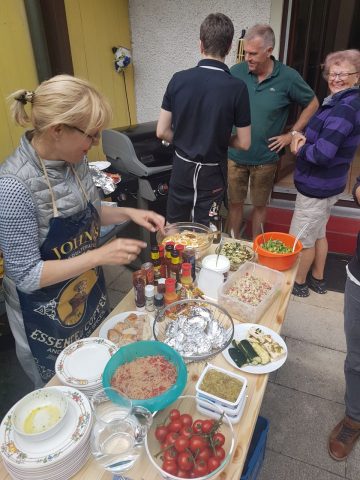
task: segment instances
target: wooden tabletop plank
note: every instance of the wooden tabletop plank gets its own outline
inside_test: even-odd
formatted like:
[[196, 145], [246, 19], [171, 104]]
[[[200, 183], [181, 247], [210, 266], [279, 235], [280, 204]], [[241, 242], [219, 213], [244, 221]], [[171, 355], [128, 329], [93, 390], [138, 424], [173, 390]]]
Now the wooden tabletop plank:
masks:
[[[244, 372], [234, 368], [226, 361], [222, 354], [217, 355], [209, 362], [240, 374], [247, 378], [248, 382], [246, 405], [241, 419], [238, 424], [233, 425], [235, 436], [235, 447], [232, 459], [225, 470], [217, 478], [224, 480], [239, 480], [244, 464], [249, 446], [256, 423], [268, 380], [268, 374], [257, 375]], [[285, 284], [280, 294], [264, 314], [258, 323], [273, 329], [276, 333], [280, 333], [285, 317], [298, 265], [297, 261], [292, 269], [285, 272]], [[157, 480], [161, 477], [148, 459], [144, 449], [138, 461], [132, 469], [123, 474], [133, 480]], [[101, 468], [91, 457], [83, 467], [73, 478], [77, 480], [110, 480], [113, 476]], [[206, 363], [188, 364], [188, 382], [183, 394], [195, 395], [195, 385]], [[104, 321], [119, 313], [135, 309], [133, 292], [131, 290]], [[11, 480], [6, 471], [0, 462], [0, 480]], [[59, 379], [55, 376], [47, 385], [60, 385]], [[92, 335], [97, 336], [100, 326]], [[234, 323], [238, 323], [239, 319], [233, 317]]]

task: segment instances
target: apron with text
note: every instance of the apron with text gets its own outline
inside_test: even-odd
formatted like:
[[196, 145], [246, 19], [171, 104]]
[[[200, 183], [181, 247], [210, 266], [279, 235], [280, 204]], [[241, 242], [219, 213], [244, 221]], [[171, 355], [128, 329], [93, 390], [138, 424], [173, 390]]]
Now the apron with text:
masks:
[[[107, 300], [104, 275], [101, 267], [97, 267], [69, 280], [63, 281], [28, 294], [18, 290], [21, 309], [28, 342], [41, 377], [45, 382], [52, 378], [56, 359], [62, 350], [71, 343], [84, 337], [88, 337], [92, 333], [108, 314]], [[89, 201], [85, 191], [74, 169], [72, 170], [88, 203], [86, 209], [67, 217], [60, 217], [56, 205], [55, 200], [43, 160], [39, 159], [41, 164], [51, 193], [54, 215], [50, 222], [48, 234], [40, 249], [42, 260], [62, 260], [75, 257], [84, 253], [89, 250], [96, 248], [100, 229], [100, 218], [96, 209]]]

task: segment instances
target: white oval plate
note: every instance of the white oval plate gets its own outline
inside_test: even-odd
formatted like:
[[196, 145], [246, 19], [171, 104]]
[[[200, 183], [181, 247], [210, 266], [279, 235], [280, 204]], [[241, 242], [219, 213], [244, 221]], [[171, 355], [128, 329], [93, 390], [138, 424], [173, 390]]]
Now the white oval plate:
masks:
[[228, 349], [233, 347], [231, 343], [228, 348], [223, 351], [222, 353], [225, 358], [231, 365], [240, 370], [248, 373], [257, 374], [264, 374], [272, 372], [280, 368], [285, 362], [287, 358], [288, 353], [286, 344], [280, 335], [279, 335], [271, 329], [265, 326], [259, 324], [245, 323], [240, 324], [236, 324], [234, 328], [234, 340], [239, 341], [247, 338], [247, 331], [252, 327], [259, 328], [266, 334], [270, 334], [274, 341], [275, 341], [281, 345], [285, 350], [285, 355], [278, 360], [269, 363], [264, 365], [255, 365], [257, 366], [250, 365], [239, 367], [236, 364], [232, 359], [229, 354]]
[[123, 334], [127, 337], [121, 343], [113, 342], [118, 348], [129, 343], [140, 340], [148, 340], [152, 338], [153, 319], [152, 315], [148, 313], [144, 313], [136, 311], [126, 311], [128, 312], [123, 312], [112, 317], [103, 323], [99, 331], [99, 337], [109, 340], [108, 337], [108, 331], [112, 329], [119, 323], [125, 323], [126, 318], [133, 314], [137, 315], [137, 317], [145, 317], [145, 328], [142, 333], [141, 338], [137, 338], [136, 327], [131, 327], [131, 325], [126, 329], [124, 324], [124, 329], [119, 335]]
[[108, 161], [95, 161], [93, 162], [89, 162], [90, 165], [96, 166], [99, 170], [103, 170], [109, 167], [112, 164]]
[[106, 364], [111, 357], [117, 350], [117, 346], [105, 338], [89, 337], [74, 342], [64, 349], [57, 358], [55, 365], [55, 371], [61, 381], [67, 385], [77, 387], [88, 387], [101, 382], [103, 372]]

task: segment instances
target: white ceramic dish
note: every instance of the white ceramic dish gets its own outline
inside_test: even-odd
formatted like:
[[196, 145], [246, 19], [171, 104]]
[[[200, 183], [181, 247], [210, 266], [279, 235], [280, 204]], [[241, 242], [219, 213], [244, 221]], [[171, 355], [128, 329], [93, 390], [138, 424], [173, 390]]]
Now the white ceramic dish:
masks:
[[[197, 393], [203, 396], [203, 398], [207, 399], [210, 401], [214, 401], [220, 406], [231, 408], [236, 408], [245, 394], [247, 386], [247, 380], [245, 377], [222, 368], [211, 364], [208, 364], [203, 371], [198, 380], [195, 387]], [[201, 389], [201, 385], [206, 374], [209, 370], [214, 370], [222, 373], [230, 377], [234, 378], [242, 383], [242, 387], [235, 401], [232, 402], [220, 397], [207, 392]]]
[[99, 337], [109, 340], [108, 336], [108, 332], [113, 329], [119, 324], [126, 324], [126, 320], [130, 315], [135, 314], [140, 319], [145, 319], [144, 326], [143, 330], [141, 334], [141, 338], [138, 338], [140, 333], [135, 324], [135, 328], [132, 327], [130, 321], [128, 326], [124, 325], [124, 329], [118, 334], [122, 337], [121, 344], [119, 344], [114, 340], [114, 344], [118, 346], [122, 346], [128, 343], [132, 343], [133, 341], [144, 340], [149, 340], [153, 338], [152, 332], [153, 326], [154, 317], [147, 313], [143, 313], [136, 311], [127, 311], [113, 316], [103, 323], [99, 331]]
[[88, 388], [96, 385], [101, 382], [104, 369], [108, 361], [117, 350], [116, 345], [109, 341], [103, 338], [93, 337], [89, 337], [72, 343], [61, 352], [56, 361], [55, 366], [55, 371], [62, 383], [73, 387]]
[[230, 417], [230, 416], [234, 417], [238, 416], [243, 407], [243, 403], [245, 398], [246, 398], [246, 390], [244, 395], [240, 398], [239, 404], [232, 408], [225, 406], [222, 404], [216, 401], [204, 396], [197, 393], [196, 397], [198, 402], [201, 406], [204, 402], [210, 402], [211, 404], [215, 404], [219, 407]]
[[31, 392], [20, 400], [16, 405], [13, 412], [12, 420], [15, 431], [20, 435], [30, 440], [42, 441], [56, 434], [64, 422], [68, 407], [68, 401], [66, 396], [62, 391], [49, 388], [43, 388]]
[[[235, 424], [239, 422], [243, 414], [246, 402], [246, 397], [245, 395], [242, 401], [241, 400], [240, 408], [237, 414], [238, 415], [231, 415], [227, 414], [227, 417], [232, 424]], [[201, 402], [198, 398], [197, 400], [197, 410], [201, 413], [205, 415], [207, 415], [213, 418], [218, 418], [218, 414], [214, 411], [209, 408], [205, 408], [204, 402]], [[224, 412], [227, 413], [225, 410], [224, 408]]]
[[275, 371], [281, 367], [285, 362], [287, 358], [288, 353], [286, 344], [282, 337], [275, 332], [271, 329], [263, 325], [246, 323], [235, 325], [233, 338], [237, 341], [247, 338], [247, 333], [251, 327], [260, 328], [265, 334], [269, 334], [273, 339], [283, 347], [285, 351], [285, 355], [278, 360], [269, 363], [264, 365], [247, 365], [242, 367], [238, 367], [235, 363], [230, 356], [228, 352], [229, 348], [233, 348], [231, 344], [227, 349], [225, 349], [222, 353], [225, 358], [231, 365], [240, 370], [248, 373], [257, 374], [264, 374], [269, 373]]

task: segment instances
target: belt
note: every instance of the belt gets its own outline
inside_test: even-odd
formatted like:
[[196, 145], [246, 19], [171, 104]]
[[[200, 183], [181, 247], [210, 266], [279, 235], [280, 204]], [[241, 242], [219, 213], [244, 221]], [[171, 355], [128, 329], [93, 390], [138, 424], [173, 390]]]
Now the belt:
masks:
[[194, 164], [195, 166], [193, 177], [193, 184], [194, 192], [193, 205], [191, 213], [191, 221], [194, 221], [194, 212], [197, 199], [197, 187], [198, 179], [200, 171], [203, 166], [208, 166], [212, 167], [219, 166], [219, 163], [203, 163], [188, 159], [182, 156], [175, 150], [175, 153], [177, 157], [186, 162]]

